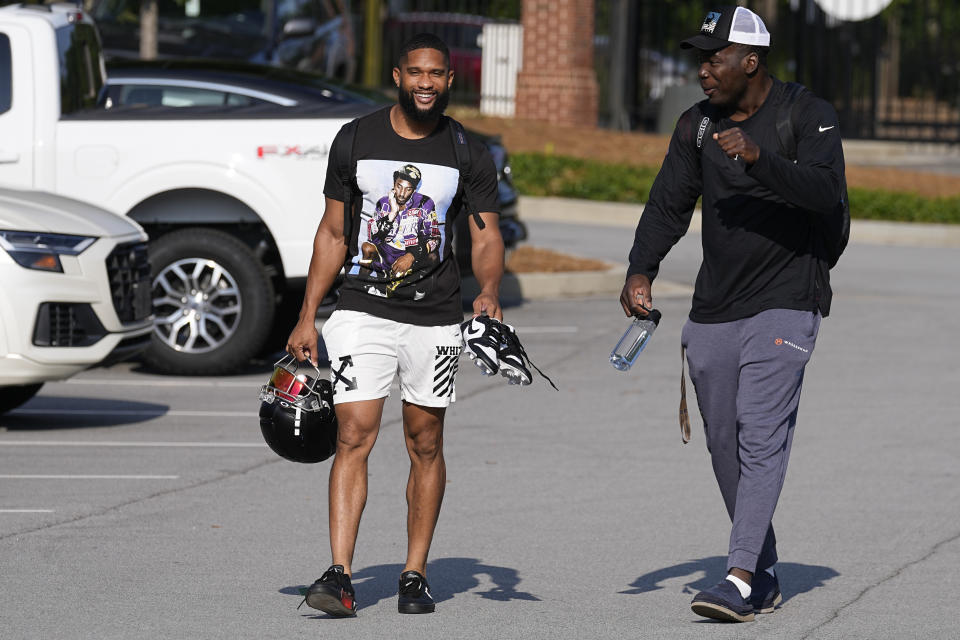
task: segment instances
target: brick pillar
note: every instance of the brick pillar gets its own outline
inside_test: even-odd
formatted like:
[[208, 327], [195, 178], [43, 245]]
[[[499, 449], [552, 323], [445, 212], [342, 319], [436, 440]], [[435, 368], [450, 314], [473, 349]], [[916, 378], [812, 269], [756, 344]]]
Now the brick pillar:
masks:
[[523, 38], [523, 69], [517, 77], [516, 118], [541, 120], [553, 123], [593, 127], [597, 125], [598, 102], [598, 88], [593, 64], [594, 0], [523, 0], [522, 10]]

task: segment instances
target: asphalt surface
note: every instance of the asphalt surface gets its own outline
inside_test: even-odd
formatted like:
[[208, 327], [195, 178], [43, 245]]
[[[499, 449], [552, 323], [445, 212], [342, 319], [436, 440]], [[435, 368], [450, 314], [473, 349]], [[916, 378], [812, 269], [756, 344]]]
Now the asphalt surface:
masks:
[[[370, 466], [370, 491], [354, 564], [360, 610], [357, 619], [336, 620], [299, 604], [299, 589], [315, 580], [328, 565], [326, 478], [330, 462], [302, 466], [279, 459], [262, 444], [257, 424], [257, 388], [268, 378], [270, 362], [254, 365], [246, 375], [216, 379], [155, 376], [129, 364], [85, 372], [68, 382], [48, 384], [36, 399], [0, 420], [0, 637], [7, 638], [583, 638], [955, 638], [960, 585], [960, 431], [956, 337], [960, 249], [854, 244], [834, 272], [835, 300], [808, 368], [790, 468], [776, 517], [784, 605], [753, 623], [726, 625], [698, 619], [687, 606], [695, 592], [723, 578], [729, 524], [712, 475], [696, 410], [692, 443], [682, 446], [677, 421], [680, 331], [689, 307], [689, 294], [654, 295], [665, 319], [632, 372], [616, 372], [606, 359], [627, 322], [612, 295], [528, 302], [506, 309], [531, 357], [560, 387], [559, 394], [538, 378], [530, 388], [508, 387], [502, 378], [485, 378], [464, 359], [446, 429], [447, 493], [427, 570], [438, 611], [425, 617], [396, 613], [396, 583], [405, 554], [405, 486], [408, 468], [399, 422], [399, 399], [392, 395]], [[631, 239], [622, 229], [531, 221], [536, 244], [622, 262]], [[661, 278], [691, 284], [700, 258], [696, 233], [682, 240], [663, 265]]]

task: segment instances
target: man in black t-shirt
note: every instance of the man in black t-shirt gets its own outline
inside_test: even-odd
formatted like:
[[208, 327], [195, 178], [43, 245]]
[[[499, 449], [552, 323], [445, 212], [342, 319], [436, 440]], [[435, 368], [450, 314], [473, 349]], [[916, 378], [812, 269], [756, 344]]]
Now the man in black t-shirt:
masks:
[[[398, 89], [398, 104], [362, 117], [340, 130], [331, 147], [325, 184], [326, 208], [317, 231], [300, 318], [288, 341], [287, 351], [298, 359], [317, 363], [316, 310], [342, 267], [345, 275], [337, 308], [322, 328], [330, 360], [335, 408], [339, 426], [337, 449], [330, 474], [329, 519], [333, 565], [307, 590], [306, 604], [336, 616], [355, 615], [356, 603], [350, 577], [356, 538], [367, 491], [367, 460], [378, 434], [383, 407], [394, 379], [399, 372], [404, 434], [412, 466], [407, 485], [407, 559], [400, 577], [398, 609], [401, 613], [429, 613], [435, 609], [425, 576], [428, 553], [446, 484], [442, 442], [445, 409], [455, 398], [454, 383], [462, 341], [459, 325], [463, 318], [459, 272], [450, 248], [454, 221], [469, 194], [473, 271], [481, 290], [473, 303], [473, 314], [502, 319], [498, 293], [504, 265], [504, 249], [498, 226], [499, 208], [496, 169], [487, 149], [444, 115], [453, 78], [446, 45], [436, 36], [420, 33], [403, 46], [393, 73]], [[461, 165], [456, 141], [469, 147], [469, 173]], [[352, 203], [345, 213], [344, 200]]]
[[[699, 81], [708, 98], [681, 115], [666, 155], [637, 228], [621, 302], [626, 313], [644, 316], [652, 305], [651, 286], [663, 257], [687, 230], [697, 200], [702, 194], [702, 234], [703, 258], [682, 340], [697, 395], [715, 475], [732, 522], [726, 580], [695, 595], [691, 606], [698, 615], [729, 621], [753, 620], [755, 612], [771, 613], [782, 599], [774, 566], [777, 557], [772, 517], [780, 494], [790, 450], [805, 366], [814, 347], [821, 319], [830, 308], [829, 261], [824, 231], [832, 217], [842, 215], [844, 164], [836, 113], [828, 103], [802, 91], [792, 109], [781, 109], [793, 96], [787, 85], [768, 75], [765, 60], [771, 37], [760, 17], [745, 8], [728, 6], [708, 13], [699, 33], [681, 45], [699, 50]], [[793, 114], [787, 122], [795, 141], [795, 162], [787, 157], [793, 149], [783, 149], [778, 128], [783, 113]]]

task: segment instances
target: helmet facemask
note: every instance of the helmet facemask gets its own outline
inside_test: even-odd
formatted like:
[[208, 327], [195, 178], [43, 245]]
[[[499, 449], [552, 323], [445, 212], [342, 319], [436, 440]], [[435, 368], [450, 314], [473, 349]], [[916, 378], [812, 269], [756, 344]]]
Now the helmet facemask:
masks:
[[300, 364], [293, 356], [287, 355], [276, 362], [273, 374], [267, 384], [263, 385], [260, 390], [260, 400], [267, 403], [279, 402], [284, 406], [311, 412], [330, 410], [330, 405], [321, 396], [317, 386], [321, 377], [321, 373], [317, 367], [311, 366], [316, 375], [311, 375], [299, 372]]

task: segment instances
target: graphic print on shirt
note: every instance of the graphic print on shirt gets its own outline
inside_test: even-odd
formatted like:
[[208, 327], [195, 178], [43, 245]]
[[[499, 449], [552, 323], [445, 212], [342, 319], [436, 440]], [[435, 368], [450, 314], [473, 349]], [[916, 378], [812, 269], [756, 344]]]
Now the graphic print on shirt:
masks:
[[359, 160], [357, 164], [357, 183], [363, 194], [363, 205], [357, 245], [359, 251], [348, 274], [357, 280], [368, 294], [383, 297], [419, 300], [429, 293], [427, 279], [443, 258], [447, 240], [445, 228], [448, 210], [456, 194], [460, 171], [450, 167], [425, 163], [381, 160]]

